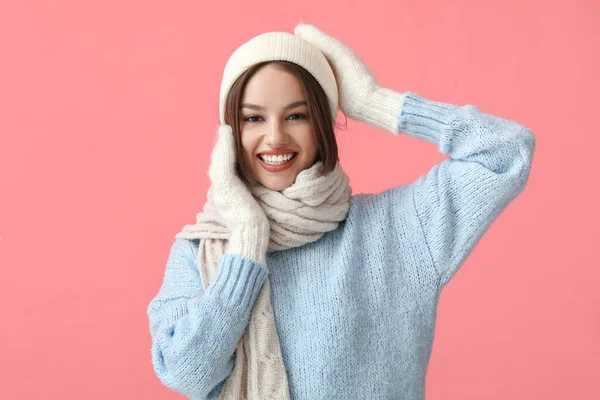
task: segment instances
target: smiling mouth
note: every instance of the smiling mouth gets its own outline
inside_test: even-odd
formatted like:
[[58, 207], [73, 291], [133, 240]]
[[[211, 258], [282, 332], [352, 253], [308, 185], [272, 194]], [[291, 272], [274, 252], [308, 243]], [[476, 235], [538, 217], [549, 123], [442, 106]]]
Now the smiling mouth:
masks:
[[264, 160], [261, 156], [257, 155], [257, 158], [262, 168], [267, 171], [273, 173], [277, 173], [286, 170], [291, 167], [294, 162], [296, 158], [298, 153], [293, 153], [293, 156], [289, 159], [281, 159], [273, 157], [268, 160]]
[[279, 156], [267, 156], [257, 155], [257, 158], [263, 163], [270, 166], [278, 166], [286, 164], [293, 160], [294, 160], [298, 153], [293, 152], [295, 153], [290, 153], [292, 157], [286, 156], [287, 157]]

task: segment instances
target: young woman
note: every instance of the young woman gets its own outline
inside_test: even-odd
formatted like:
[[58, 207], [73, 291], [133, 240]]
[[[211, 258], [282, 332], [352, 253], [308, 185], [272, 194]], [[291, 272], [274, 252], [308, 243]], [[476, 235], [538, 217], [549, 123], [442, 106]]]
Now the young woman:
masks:
[[[412, 92], [400, 93], [380, 86], [369, 70], [348, 47], [311, 25], [299, 24], [293, 33], [272, 32], [259, 35], [237, 49], [226, 64], [221, 87], [221, 121], [209, 171], [211, 181], [206, 204], [193, 223], [177, 234], [168, 258], [163, 283], [148, 309], [152, 339], [152, 361], [158, 377], [167, 386], [193, 399], [423, 399], [426, 373], [434, 336], [435, 318], [440, 292], [460, 267], [489, 226], [526, 185], [536, 142], [531, 130], [513, 121], [487, 114], [470, 105], [459, 106], [426, 99]], [[352, 195], [348, 180], [338, 161], [334, 129], [338, 107], [349, 117], [396, 134], [402, 132], [429, 141], [451, 156], [414, 181], [377, 194]]]

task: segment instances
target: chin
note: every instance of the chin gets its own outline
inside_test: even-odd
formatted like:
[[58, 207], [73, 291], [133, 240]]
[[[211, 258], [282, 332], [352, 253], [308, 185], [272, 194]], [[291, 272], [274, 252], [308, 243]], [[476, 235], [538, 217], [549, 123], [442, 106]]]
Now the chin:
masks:
[[264, 179], [259, 181], [262, 185], [271, 190], [276, 191], [281, 191], [292, 185], [294, 183], [295, 179], [296, 178], [292, 179], [288, 178], [283, 179]]

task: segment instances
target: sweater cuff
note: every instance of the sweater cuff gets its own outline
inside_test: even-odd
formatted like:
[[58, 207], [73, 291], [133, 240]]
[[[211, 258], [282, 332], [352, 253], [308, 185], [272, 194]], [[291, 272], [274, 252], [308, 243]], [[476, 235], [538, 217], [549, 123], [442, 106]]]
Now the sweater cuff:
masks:
[[449, 150], [450, 144], [448, 140], [452, 121], [457, 118], [459, 106], [447, 103], [434, 101], [426, 99], [413, 92], [406, 92], [403, 105], [400, 111], [399, 124], [399, 130], [417, 138], [424, 139], [439, 146], [441, 153], [446, 154]]
[[204, 293], [208, 296], [218, 298], [226, 304], [235, 307], [240, 307], [247, 311], [251, 310], [258, 294], [264, 282], [267, 278], [269, 272], [267, 268], [255, 261], [235, 254], [225, 253], [219, 261], [215, 278]]

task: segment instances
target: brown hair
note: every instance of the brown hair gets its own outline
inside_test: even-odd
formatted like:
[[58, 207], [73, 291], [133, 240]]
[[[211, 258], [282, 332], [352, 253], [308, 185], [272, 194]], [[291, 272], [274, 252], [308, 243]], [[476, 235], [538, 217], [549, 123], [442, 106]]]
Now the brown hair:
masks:
[[225, 104], [224, 117], [225, 123], [231, 126], [235, 139], [237, 159], [236, 172], [246, 183], [255, 183], [254, 179], [243, 155], [243, 151], [240, 128], [241, 124], [241, 114], [240, 107], [244, 91], [248, 81], [260, 68], [268, 64], [272, 64], [281, 69], [294, 75], [299, 81], [308, 105], [310, 119], [318, 148], [316, 161], [323, 161], [322, 174], [326, 175], [333, 170], [338, 160], [338, 149], [334, 131], [335, 120], [333, 119], [327, 97], [323, 89], [313, 76], [304, 68], [296, 64], [285, 61], [268, 61], [253, 65], [242, 74], [231, 87]]

